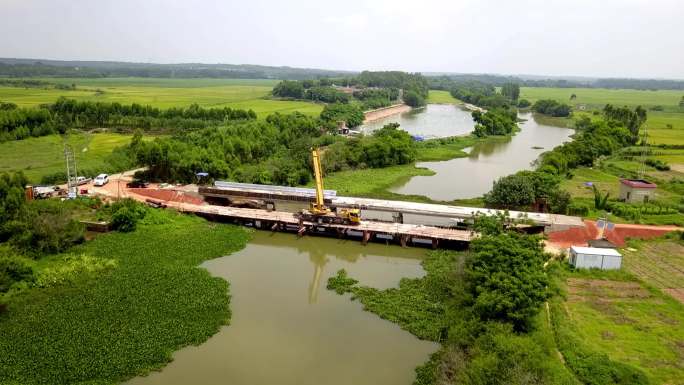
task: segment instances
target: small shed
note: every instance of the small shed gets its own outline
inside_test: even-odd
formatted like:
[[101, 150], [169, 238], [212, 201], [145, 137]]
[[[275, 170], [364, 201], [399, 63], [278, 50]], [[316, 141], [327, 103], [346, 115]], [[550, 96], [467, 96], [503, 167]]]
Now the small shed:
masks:
[[576, 268], [597, 268], [603, 270], [616, 270], [621, 268], [622, 255], [617, 250], [608, 248], [581, 247], [577, 246], [573, 246], [570, 248], [569, 263]]
[[630, 203], [646, 203], [653, 198], [657, 185], [642, 179], [620, 179], [620, 200]]

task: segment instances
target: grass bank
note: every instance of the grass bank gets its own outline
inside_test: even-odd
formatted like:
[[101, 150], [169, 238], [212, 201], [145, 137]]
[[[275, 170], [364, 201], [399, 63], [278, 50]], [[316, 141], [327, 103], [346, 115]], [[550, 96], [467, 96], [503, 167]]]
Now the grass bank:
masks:
[[210, 223], [196, 217], [181, 215], [171, 211], [152, 211], [134, 233], [108, 233], [72, 250], [70, 254], [84, 256], [94, 264], [105, 265], [110, 268], [72, 271], [57, 269], [66, 257], [57, 255], [40, 261], [38, 276], [52, 270], [67, 276], [66, 280], [58, 280], [42, 288], [30, 288], [9, 298], [7, 312], [0, 316], [0, 384], [43, 384], [66, 383], [111, 384], [160, 368], [171, 360], [173, 351], [190, 344], [201, 344], [230, 319], [228, 285], [223, 279], [211, 277], [207, 271], [197, 267], [202, 261], [231, 253], [243, 248], [248, 239], [248, 231], [238, 227]]

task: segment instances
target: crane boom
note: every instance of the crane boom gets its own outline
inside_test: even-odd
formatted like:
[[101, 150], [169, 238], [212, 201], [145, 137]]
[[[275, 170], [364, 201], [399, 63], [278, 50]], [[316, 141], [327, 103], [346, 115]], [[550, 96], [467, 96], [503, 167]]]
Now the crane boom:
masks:
[[321, 164], [320, 157], [320, 153], [319, 149], [313, 149], [312, 152], [314, 174], [315, 178], [316, 190], [316, 196], [315, 209], [322, 212], [327, 211], [324, 204], [324, 194], [323, 185]]
[[355, 225], [360, 223], [360, 209], [350, 209], [332, 210], [325, 206], [323, 185], [323, 181], [320, 152], [319, 149], [312, 149], [312, 160], [314, 172], [316, 192], [316, 197], [315, 202], [311, 202], [309, 210], [302, 210], [299, 215], [300, 220], [305, 220], [318, 223], [329, 223]]

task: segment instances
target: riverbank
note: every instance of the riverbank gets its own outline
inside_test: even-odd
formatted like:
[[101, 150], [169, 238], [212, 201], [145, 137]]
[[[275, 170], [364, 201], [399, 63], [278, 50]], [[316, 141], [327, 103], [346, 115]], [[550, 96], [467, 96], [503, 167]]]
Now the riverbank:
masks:
[[411, 111], [411, 107], [405, 104], [398, 104], [390, 106], [372, 110], [364, 112], [364, 124], [398, 114]]

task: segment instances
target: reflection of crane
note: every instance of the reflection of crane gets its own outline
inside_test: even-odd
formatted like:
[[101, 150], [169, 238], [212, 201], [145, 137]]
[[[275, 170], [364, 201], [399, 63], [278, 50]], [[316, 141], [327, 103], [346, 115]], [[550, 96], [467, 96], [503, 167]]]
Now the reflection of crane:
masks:
[[314, 273], [311, 282], [309, 286], [309, 303], [313, 304], [317, 302], [318, 293], [322, 277], [323, 270], [325, 265], [327, 264], [328, 260], [325, 254], [319, 254], [312, 251], [310, 254], [310, 259], [314, 266]]
[[324, 198], [322, 171], [320, 156], [320, 151], [317, 149], [313, 149], [312, 152], [313, 167], [315, 179], [316, 195], [316, 201], [312, 202], [308, 210], [302, 210], [299, 217], [303, 220], [319, 223], [356, 224], [360, 224], [360, 213], [358, 209], [342, 209], [338, 212], [333, 211], [325, 205]]

